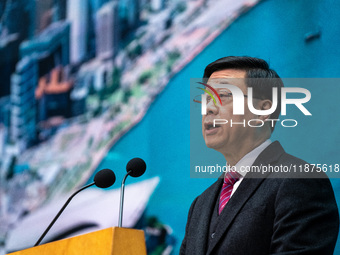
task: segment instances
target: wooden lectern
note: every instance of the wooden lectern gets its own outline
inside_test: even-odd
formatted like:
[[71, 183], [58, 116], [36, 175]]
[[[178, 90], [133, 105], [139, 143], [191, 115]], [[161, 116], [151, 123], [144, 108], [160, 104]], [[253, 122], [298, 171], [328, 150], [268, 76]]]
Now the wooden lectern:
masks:
[[113, 227], [90, 233], [41, 245], [39, 246], [8, 254], [9, 255], [82, 255], [146, 255], [146, 247], [145, 243], [144, 232], [141, 230]]

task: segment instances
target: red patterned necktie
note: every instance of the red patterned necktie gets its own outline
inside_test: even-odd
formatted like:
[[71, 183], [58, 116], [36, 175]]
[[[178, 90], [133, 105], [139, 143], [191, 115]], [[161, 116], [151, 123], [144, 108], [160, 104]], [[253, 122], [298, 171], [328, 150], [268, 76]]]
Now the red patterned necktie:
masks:
[[220, 196], [219, 207], [219, 213], [220, 215], [222, 211], [225, 206], [229, 200], [233, 189], [234, 184], [238, 181], [241, 176], [238, 172], [232, 171], [230, 171], [226, 173], [223, 184], [222, 189]]

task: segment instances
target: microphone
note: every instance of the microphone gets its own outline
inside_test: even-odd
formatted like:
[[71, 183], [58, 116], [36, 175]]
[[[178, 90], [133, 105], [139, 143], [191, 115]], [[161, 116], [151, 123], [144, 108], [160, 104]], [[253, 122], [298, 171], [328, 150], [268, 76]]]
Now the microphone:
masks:
[[115, 183], [116, 179], [116, 177], [113, 171], [109, 169], [103, 169], [96, 173], [96, 174], [94, 177], [94, 183], [90, 184], [93, 185], [93, 184], [100, 188], [107, 188], [111, 186]]
[[138, 177], [144, 174], [144, 173], [146, 169], [146, 164], [144, 160], [140, 158], [133, 158], [128, 162], [126, 166], [126, 170], [127, 172], [122, 181], [121, 188], [120, 204], [119, 219], [119, 223], [118, 227], [122, 227], [123, 211], [124, 193], [125, 187], [125, 183], [127, 176]]
[[100, 188], [106, 188], [111, 186], [115, 183], [116, 179], [116, 177], [113, 171], [109, 169], [103, 169], [96, 173], [96, 174], [94, 178], [94, 182], [83, 187], [78, 190], [72, 194], [66, 202], [52, 221], [41, 236], [34, 246], [38, 246], [43, 239], [57, 220], [60, 216], [64, 210], [73, 198], [76, 195], [83, 190], [89, 187], [94, 185]]
[[133, 158], [127, 163], [126, 170], [130, 176], [134, 177], [138, 177], [144, 174], [144, 173], [146, 169], [146, 164], [144, 160], [140, 158]]

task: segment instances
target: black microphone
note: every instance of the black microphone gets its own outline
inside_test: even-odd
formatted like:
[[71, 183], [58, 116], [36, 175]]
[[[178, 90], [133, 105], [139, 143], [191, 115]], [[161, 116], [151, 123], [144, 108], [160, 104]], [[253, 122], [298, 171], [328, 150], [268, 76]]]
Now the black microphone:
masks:
[[138, 177], [144, 174], [144, 173], [146, 169], [146, 164], [144, 160], [140, 158], [133, 158], [127, 163], [126, 170], [130, 176], [134, 177]]
[[94, 183], [90, 184], [93, 185], [93, 184], [100, 188], [107, 188], [111, 186], [115, 183], [116, 179], [116, 177], [113, 171], [109, 169], [103, 169], [99, 171], [98, 171], [94, 177]]
[[52, 221], [39, 239], [33, 247], [38, 246], [43, 239], [57, 220], [60, 216], [64, 210], [73, 198], [76, 195], [83, 190], [91, 186], [95, 185], [100, 188], [106, 188], [111, 186], [115, 183], [116, 179], [116, 177], [113, 171], [109, 169], [103, 169], [96, 173], [96, 174], [94, 178], [94, 182], [83, 187], [72, 194], [66, 202]]
[[146, 164], [144, 160], [140, 158], [132, 158], [127, 164], [126, 169], [127, 173], [124, 177], [122, 181], [121, 188], [120, 204], [119, 219], [119, 223], [118, 227], [122, 227], [123, 211], [124, 192], [125, 186], [125, 181], [127, 177], [127, 176], [138, 177], [144, 174], [144, 173], [146, 169]]

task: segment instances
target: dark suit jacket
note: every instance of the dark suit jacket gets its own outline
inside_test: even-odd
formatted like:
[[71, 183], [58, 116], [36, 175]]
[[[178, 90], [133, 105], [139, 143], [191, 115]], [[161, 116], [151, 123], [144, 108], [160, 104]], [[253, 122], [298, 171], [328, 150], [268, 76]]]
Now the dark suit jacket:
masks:
[[[223, 179], [219, 179], [199, 196], [194, 200], [189, 211], [185, 235], [179, 254], [193, 255], [214, 254], [240, 255], [277, 254], [284, 255], [288, 254], [305, 255], [315, 254], [322, 255], [332, 254], [336, 243], [339, 227], [339, 216], [334, 194], [329, 179], [322, 173], [311, 176], [304, 173], [285, 174], [286, 179], [273, 172], [260, 177], [268, 178], [249, 178], [255, 176], [249, 172], [229, 201], [220, 215], [219, 224], [213, 237], [208, 233], [213, 210], [221, 190]], [[286, 153], [277, 141], [271, 144], [258, 156], [253, 165], [268, 165], [277, 166], [303, 165], [307, 163]]]

